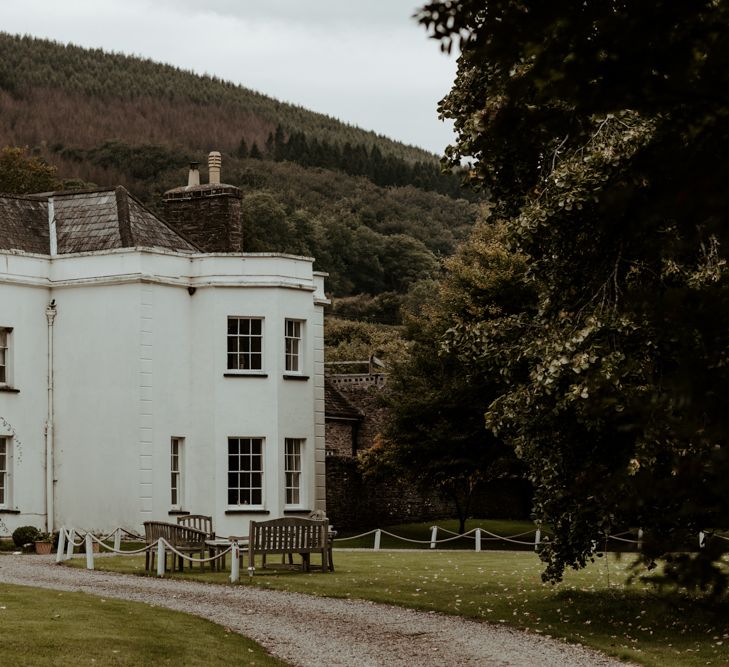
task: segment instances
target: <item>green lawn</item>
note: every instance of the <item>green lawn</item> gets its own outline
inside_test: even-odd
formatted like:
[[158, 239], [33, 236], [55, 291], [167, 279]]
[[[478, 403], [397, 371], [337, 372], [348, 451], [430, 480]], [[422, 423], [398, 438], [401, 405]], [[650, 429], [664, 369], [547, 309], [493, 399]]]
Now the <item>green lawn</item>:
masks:
[[[451, 614], [513, 626], [587, 645], [624, 659], [655, 666], [729, 664], [729, 606], [725, 604], [709, 606], [687, 595], [657, 596], [652, 589], [640, 584], [629, 587], [624, 584], [632, 556], [601, 558], [585, 570], [568, 573], [563, 583], [557, 586], [542, 584], [539, 576], [542, 566], [535, 554], [526, 552], [380, 551], [351, 551], [334, 549], [336, 572], [331, 574], [258, 570], [251, 581], [241, 569], [241, 584], [326, 596], [358, 598]], [[112, 557], [96, 560], [97, 568], [144, 575], [144, 560], [140, 557]], [[196, 569], [177, 576], [227, 584], [227, 573], [201, 573]], [[84, 567], [84, 559], [73, 559], [71, 566]]]
[[16, 667], [27, 666], [72, 666], [93, 664], [138, 666], [155, 664], [166, 665], [237, 665], [281, 666], [286, 664], [270, 656], [255, 642], [198, 617], [140, 603], [98, 598], [81, 593], [71, 593], [0, 584], [0, 664]]

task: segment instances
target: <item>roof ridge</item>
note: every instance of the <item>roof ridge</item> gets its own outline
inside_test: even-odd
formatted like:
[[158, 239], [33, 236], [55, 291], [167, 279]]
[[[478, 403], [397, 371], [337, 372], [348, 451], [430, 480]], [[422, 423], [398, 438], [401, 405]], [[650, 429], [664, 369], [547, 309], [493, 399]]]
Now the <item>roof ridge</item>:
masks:
[[151, 215], [157, 220], [171, 231], [178, 237], [192, 246], [192, 248], [200, 252], [204, 252], [203, 249], [182, 233], [174, 228], [165, 220], [151, 210], [131, 193], [121, 186], [118, 186], [125, 191], [128, 197], [130, 198], [145, 211]]
[[4, 193], [0, 192], [0, 198], [3, 198], [38, 202], [42, 202], [46, 199], [39, 197], [35, 194], [27, 193], [22, 194], [10, 193]]
[[[117, 187], [104, 187], [102, 188], [76, 189], [70, 190], [58, 190], [39, 193], [35, 193], [32, 197], [39, 198], [62, 197], [68, 197], [83, 194], [95, 194], [105, 192], [114, 193]], [[125, 186], [117, 186], [122, 188]]]

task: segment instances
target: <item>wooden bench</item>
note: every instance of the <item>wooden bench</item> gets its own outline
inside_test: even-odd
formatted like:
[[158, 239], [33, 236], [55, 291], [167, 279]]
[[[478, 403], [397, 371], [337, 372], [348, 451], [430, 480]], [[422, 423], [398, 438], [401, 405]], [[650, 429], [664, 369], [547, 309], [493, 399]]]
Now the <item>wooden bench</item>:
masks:
[[[155, 543], [159, 538], [163, 538], [178, 551], [191, 555], [197, 553], [204, 557], [206, 548], [205, 541], [207, 537], [206, 532], [182, 525], [156, 521], [148, 521], [144, 523], [145, 533], [145, 540], [147, 547]], [[145, 569], [149, 571], [154, 569], [156, 550], [145, 551]], [[177, 559], [180, 572], [183, 568], [183, 558], [178, 556]], [[173, 554], [172, 562], [173, 570], [176, 562], [175, 554]], [[166, 548], [165, 555], [165, 570], [166, 566]], [[202, 570], [205, 564], [200, 563]]]
[[182, 515], [177, 517], [177, 524], [205, 532], [208, 540], [214, 540], [216, 537], [213, 527], [213, 522], [211, 516], [196, 514], [191, 514], [187, 515]]
[[321, 570], [325, 572], [329, 571], [329, 552], [328, 519], [318, 520], [287, 517], [260, 522], [250, 521], [248, 541], [248, 569], [252, 576], [255, 570], [255, 555], [262, 555], [262, 567], [266, 568], [266, 555], [278, 555], [289, 556], [289, 564], [269, 566], [291, 568], [294, 554], [299, 554], [302, 559], [301, 569], [308, 572], [311, 566], [310, 557], [312, 553], [319, 553], [321, 557]]

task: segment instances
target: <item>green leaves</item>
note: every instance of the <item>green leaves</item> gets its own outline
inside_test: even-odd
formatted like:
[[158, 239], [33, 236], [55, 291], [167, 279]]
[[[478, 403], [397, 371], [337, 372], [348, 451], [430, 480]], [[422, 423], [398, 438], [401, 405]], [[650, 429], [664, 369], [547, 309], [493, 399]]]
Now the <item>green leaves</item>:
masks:
[[[461, 39], [462, 51], [454, 87], [441, 103], [441, 114], [454, 120], [458, 139], [446, 154], [450, 163], [470, 158], [474, 180], [492, 191], [506, 249], [523, 259], [526, 278], [536, 292], [536, 307], [510, 319], [495, 320], [488, 304], [469, 323], [453, 318], [445, 346], [459, 353], [464, 366], [498, 369], [505, 382], [486, 408], [486, 426], [510, 444], [527, 464], [536, 487], [534, 517], [555, 527], [555, 536], [543, 553], [546, 580], [558, 580], [566, 567], [582, 567], [592, 556], [592, 541], [606, 530], [642, 526], [649, 536], [646, 563], [688, 544], [701, 527], [724, 526], [729, 507], [721, 482], [729, 472], [729, 417], [721, 399], [729, 390], [729, 285], [726, 268], [729, 239], [729, 194], [723, 174], [729, 173], [729, 131], [715, 119], [728, 117], [729, 44], [717, 37], [729, 27], [729, 5], [707, 0], [685, 6], [663, 1], [645, 8], [625, 4], [462, 0], [429, 4], [422, 10], [434, 37]], [[690, 558], [676, 560], [665, 575], [675, 582], [699, 581], [706, 591], [724, 592], [726, 581], [718, 568], [695, 567]]]

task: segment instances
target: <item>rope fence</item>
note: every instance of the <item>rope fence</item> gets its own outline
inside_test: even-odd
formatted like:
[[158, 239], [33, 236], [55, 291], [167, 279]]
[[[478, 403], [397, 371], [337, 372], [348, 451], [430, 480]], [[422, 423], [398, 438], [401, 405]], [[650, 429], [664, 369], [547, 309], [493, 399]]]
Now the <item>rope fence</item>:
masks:
[[[482, 528], [475, 528], [460, 534], [443, 527], [432, 526], [430, 540], [419, 540], [392, 533], [383, 529], [375, 529], [352, 536], [340, 537], [334, 539], [335, 544], [359, 539], [373, 535], [373, 549], [377, 551], [381, 549], [382, 534], [406, 543], [421, 544], [428, 544], [431, 549], [435, 549], [438, 545], [461, 539], [468, 539], [475, 542], [474, 551], [482, 551], [482, 541], [501, 541], [522, 546], [533, 546], [534, 550], [538, 551], [543, 540], [549, 540], [548, 536], [542, 537], [542, 532], [539, 528], [512, 535], [502, 536]], [[637, 546], [637, 550], [641, 551], [644, 541], [643, 529], [638, 529], [635, 539], [623, 536], [634, 534], [630, 531], [626, 531], [601, 537], [600, 541], [613, 541]], [[708, 531], [700, 531], [698, 535], [698, 544], [700, 548], [705, 548], [707, 535], [729, 542], [729, 537]], [[534, 535], [533, 539], [528, 541], [517, 539], [529, 535]], [[445, 533], [453, 537], [438, 538], [438, 532]], [[597, 551], [598, 540], [593, 540], [593, 549]]]
[[[225, 562], [226, 555], [232, 552], [230, 582], [238, 582], [240, 574], [240, 547], [237, 539], [233, 538], [229, 547], [209, 557], [196, 558], [179, 550], [162, 537], [138, 549], [121, 549], [122, 534], [135, 541], [144, 541], [144, 537], [120, 527], [101, 538], [89, 532], [64, 526], [60, 529], [55, 562], [60, 563], [73, 557], [74, 548], [85, 547], [86, 569], [94, 570], [94, 544], [98, 545], [99, 549], [111, 554], [130, 556], [145, 553], [157, 557], [157, 576], [164, 577], [167, 552], [175, 557], [192, 565], [196, 563], [202, 565], [219, 561]], [[373, 536], [373, 551], [380, 551], [382, 535], [408, 543], [426, 545], [435, 550], [438, 545], [466, 538], [474, 541], [474, 551], [481, 552], [483, 541], [500, 541], [532, 547], [537, 552], [543, 542], [540, 528], [508, 536], [502, 536], [482, 528], [475, 528], [462, 534], [434, 525], [431, 529], [431, 537], [427, 540], [413, 539], [378, 528], [352, 536], [332, 538], [332, 542], [340, 543]], [[639, 551], [643, 547], [643, 529], [637, 529], [637, 540], [622, 536], [632, 535], [631, 531], [603, 536], [600, 540], [611, 540], [636, 545]], [[705, 548], [707, 536], [729, 541], [729, 537], [708, 530], [699, 532], [698, 539], [699, 548]], [[529, 541], [516, 539], [534, 533], [534, 539]], [[439, 531], [451, 536], [438, 538]], [[598, 541], [594, 540], [593, 548], [596, 552]], [[107, 543], [113, 538], [113, 546]], [[548, 541], [549, 537], [545, 536], [544, 540]]]
[[[84, 546], [87, 569], [94, 570], [94, 544], [99, 544], [99, 551], [103, 550], [112, 554], [128, 556], [144, 553], [155, 554], [157, 558], [157, 577], [163, 577], [166, 569], [166, 558], [167, 552], [191, 564], [202, 564], [223, 561], [229, 552], [235, 554], [231, 562], [231, 582], [239, 581], [239, 569], [240, 547], [236, 540], [232, 541], [230, 546], [213, 556], [197, 558], [182, 552], [162, 537], [139, 549], [129, 550], [121, 550], [119, 542], [122, 531], [141, 540], [145, 539], [122, 528], [117, 528], [102, 539], [87, 531], [79, 531], [85, 535], [76, 542], [75, 537], [77, 533], [74, 528], [68, 528], [64, 526], [60, 528], [56, 559], [57, 564], [72, 558], [74, 548]], [[114, 546], [107, 545], [107, 540], [114, 536]]]

